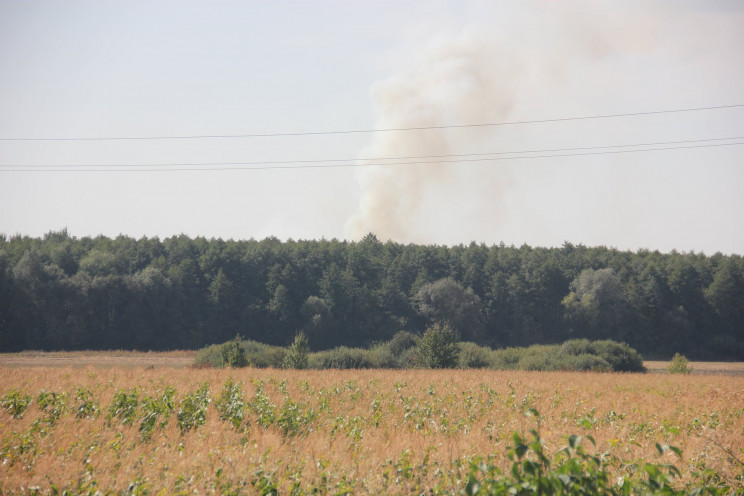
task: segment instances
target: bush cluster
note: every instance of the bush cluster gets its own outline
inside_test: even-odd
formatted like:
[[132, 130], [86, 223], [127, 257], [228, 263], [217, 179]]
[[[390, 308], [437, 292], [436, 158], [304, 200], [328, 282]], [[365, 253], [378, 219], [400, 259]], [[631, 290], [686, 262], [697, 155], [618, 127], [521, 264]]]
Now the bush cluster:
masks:
[[291, 345], [285, 348], [237, 338], [224, 344], [210, 346], [199, 350], [195, 362], [195, 367], [237, 367], [249, 365], [255, 367], [330, 369], [358, 369], [381, 368], [397, 369], [416, 368], [484, 368], [502, 370], [634, 372], [645, 372], [642, 355], [626, 344], [608, 340], [592, 341], [585, 339], [577, 339], [554, 345], [538, 345], [493, 349], [470, 342], [458, 342], [456, 333], [447, 326], [434, 325], [419, 337], [407, 331], [399, 331], [388, 341], [378, 343], [366, 349], [342, 346], [327, 350], [311, 352], [303, 333], [299, 334]]
[[270, 345], [251, 340], [236, 339], [221, 344], [214, 344], [204, 348], [200, 349], [197, 353], [194, 364], [195, 367], [210, 367], [221, 368], [232, 366], [226, 359], [225, 349], [233, 350], [236, 345], [242, 350], [242, 357], [244, 357], [247, 365], [258, 368], [270, 368], [268, 367], [280, 368], [284, 360], [285, 349], [282, 347]]
[[586, 339], [568, 340], [560, 345], [535, 345], [525, 348], [508, 348], [501, 350], [494, 350], [492, 358], [492, 368], [503, 369], [556, 371], [603, 371], [626, 372], [645, 372], [642, 355], [625, 343], [618, 343], [610, 340], [592, 341]]
[[360, 369], [377, 368], [369, 350], [358, 348], [351, 348], [342, 346], [333, 349], [317, 352], [312, 355], [310, 359], [309, 367], [315, 369]]
[[688, 359], [684, 356], [676, 352], [668, 367], [668, 373], [684, 374], [688, 374], [692, 373], [692, 368], [689, 364]]

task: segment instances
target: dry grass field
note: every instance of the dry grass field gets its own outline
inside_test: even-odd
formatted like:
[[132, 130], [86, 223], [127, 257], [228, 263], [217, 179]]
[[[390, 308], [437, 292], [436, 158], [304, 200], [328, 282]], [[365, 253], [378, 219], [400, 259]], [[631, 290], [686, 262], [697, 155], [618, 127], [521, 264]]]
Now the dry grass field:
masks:
[[[692, 374], [699, 375], [735, 375], [744, 376], [744, 362], [689, 362], [688, 364], [692, 369]], [[645, 361], [644, 366], [652, 373], [666, 373], [670, 362], [664, 361]]]
[[70, 367], [77, 368], [90, 366], [107, 368], [116, 367], [173, 367], [177, 368], [190, 367], [194, 361], [196, 351], [146, 352], [121, 351], [88, 351], [54, 352], [28, 351], [17, 353], [0, 353], [0, 367]]
[[[128, 494], [273, 494], [307, 494], [315, 490], [322, 494], [413, 494], [460, 489], [464, 483], [463, 464], [471, 457], [492, 455], [491, 462], [508, 471], [507, 447], [513, 443], [512, 433], [538, 428], [548, 453], [563, 447], [569, 434], [592, 435], [597, 447], [585, 442], [585, 448], [604, 457], [614, 477], [632, 477], [635, 462], [672, 463], [683, 472], [679, 484], [693, 480], [741, 487], [744, 472], [744, 377], [732, 375], [689, 375], [467, 371], [305, 371], [262, 369], [217, 370], [158, 367], [21, 367], [4, 361], [0, 365], [0, 391], [5, 403], [0, 415], [0, 494], [32, 494], [36, 487], [43, 494], [66, 488], [73, 494], [92, 494], [97, 490]], [[201, 415], [197, 391], [208, 383], [211, 403]], [[677, 446], [683, 453], [681, 460], [670, 450], [660, 457], [655, 444]], [[12, 406], [23, 403], [23, 396], [33, 399], [22, 415], [13, 416]], [[229, 379], [243, 388], [226, 395], [224, 388]], [[540, 417], [523, 415], [533, 407]]]

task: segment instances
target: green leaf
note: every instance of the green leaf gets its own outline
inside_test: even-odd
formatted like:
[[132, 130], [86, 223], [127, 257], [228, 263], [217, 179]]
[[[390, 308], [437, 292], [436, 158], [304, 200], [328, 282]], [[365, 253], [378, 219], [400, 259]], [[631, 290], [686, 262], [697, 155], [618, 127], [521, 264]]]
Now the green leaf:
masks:
[[572, 449], [576, 449], [580, 444], [582, 439], [582, 437], [578, 435], [571, 435], [568, 440], [569, 444], [569, 445]]
[[682, 451], [680, 448], [673, 446], [668, 446], [668, 449], [674, 452], [678, 457], [678, 458], [682, 459]]

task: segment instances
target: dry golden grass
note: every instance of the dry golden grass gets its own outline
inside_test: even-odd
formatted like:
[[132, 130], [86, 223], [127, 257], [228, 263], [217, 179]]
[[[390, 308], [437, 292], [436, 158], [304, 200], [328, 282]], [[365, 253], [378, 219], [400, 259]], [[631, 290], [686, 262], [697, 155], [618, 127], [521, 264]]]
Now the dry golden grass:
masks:
[[[355, 493], [411, 492], [442, 483], [456, 484], [452, 460], [496, 453], [496, 463], [508, 468], [505, 452], [514, 431], [524, 432], [538, 424], [522, 412], [533, 407], [540, 413], [539, 430], [550, 452], [562, 447], [568, 434], [591, 434], [597, 442], [597, 453], [609, 452], [623, 462], [642, 460], [676, 464], [687, 476], [708, 467], [730, 482], [743, 470], [726, 452], [743, 457], [744, 441], [744, 378], [734, 376], [456, 371], [327, 371], [112, 368], [0, 368], [0, 395], [16, 388], [36, 396], [42, 390], [66, 393], [71, 397], [83, 385], [93, 392], [105, 414], [93, 419], [79, 419], [67, 412], [56, 425], [47, 427], [49, 435], [34, 435], [32, 448], [20, 453], [23, 437], [44, 414], [35, 403], [20, 420], [0, 411], [3, 463], [0, 467], [0, 494], [10, 494], [24, 486], [77, 488], [95, 481], [96, 487], [123, 491], [140, 483], [161, 494], [227, 492], [226, 481], [255, 481], [265, 474], [286, 490], [297, 478], [304, 487], [339, 488], [352, 485]], [[177, 401], [206, 382], [210, 384], [213, 403], [228, 379], [243, 383], [245, 399], [250, 402], [259, 383], [278, 411], [289, 399], [297, 406], [297, 435], [283, 435], [280, 421], [261, 429], [255, 414], [248, 415], [252, 426], [245, 432], [238, 432], [210, 406], [204, 426], [181, 435], [174, 415], [164, 429], [155, 431], [151, 441], [141, 442], [136, 425], [124, 426], [115, 418], [109, 426], [104, 416], [117, 391], [139, 387], [141, 396], [155, 394], [169, 385], [177, 389]], [[681, 461], [670, 455], [657, 458], [655, 444], [670, 444], [685, 451]], [[405, 478], [405, 466], [411, 466], [417, 477]]]
[[[692, 368], [692, 373], [699, 375], [721, 374], [730, 375], [744, 375], [744, 362], [688, 362], [688, 366]], [[651, 373], [667, 373], [670, 362], [666, 361], [645, 361], [644, 365]]]
[[58, 352], [27, 351], [16, 353], [0, 353], [0, 366], [5, 367], [85, 367], [89, 366], [102, 368], [123, 367], [172, 367], [179, 368], [190, 367], [193, 363], [197, 352], [189, 350], [183, 350], [164, 352], [141, 352], [121, 350], [113, 351], [80, 351]]

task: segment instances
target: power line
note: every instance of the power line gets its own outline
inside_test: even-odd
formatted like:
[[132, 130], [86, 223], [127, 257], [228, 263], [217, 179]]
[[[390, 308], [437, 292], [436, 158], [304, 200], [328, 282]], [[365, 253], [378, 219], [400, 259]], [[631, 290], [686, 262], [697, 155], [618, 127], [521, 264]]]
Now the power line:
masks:
[[191, 166], [205, 166], [266, 165], [328, 163], [337, 162], [384, 161], [421, 159], [434, 158], [448, 158], [499, 155], [558, 152], [646, 146], [652, 146], [719, 141], [726, 141], [744, 139], [744, 135], [739, 137], [715, 138], [641, 143], [599, 146], [544, 149], [513, 151], [487, 152], [463, 154], [425, 155], [411, 156], [362, 158], [336, 159], [296, 160], [270, 161], [235, 162], [162, 163], [128, 164], [36, 164], [30, 165], [8, 164], [0, 164], [0, 167], [29, 167], [46, 168], [69, 167], [164, 167]]
[[155, 136], [105, 137], [73, 137], [63, 138], [59, 137], [47, 138], [0, 138], [0, 141], [11, 142], [36, 141], [122, 141], [145, 140], [176, 140], [199, 139], [218, 139], [307, 136], [326, 135], [358, 134], [365, 133], [411, 131], [507, 126], [570, 121], [641, 116], [700, 111], [744, 107], [743, 103], [717, 106], [661, 110], [641, 112], [579, 116], [558, 118], [500, 122], [452, 125], [369, 129], [297, 132], [254, 133], [250, 134], [235, 134]]
[[286, 165], [248, 166], [235, 167], [183, 168], [107, 169], [34, 169], [25, 168], [21, 169], [0, 169], [0, 172], [165, 172], [208, 171], [257, 170], [270, 170], [283, 169], [292, 170], [316, 168], [353, 168], [377, 166], [431, 165], [436, 164], [449, 164], [483, 162], [492, 162], [512, 160], [588, 156], [675, 150], [744, 145], [744, 141], [735, 143], [714, 143], [686, 146], [677, 146], [654, 148], [622, 150], [608, 150], [592, 152], [583, 152], [559, 154], [531, 155], [525, 156], [503, 157], [472, 158], [468, 159], [403, 162], [373, 163], [362, 164], [356, 163], [328, 164], [330, 163], [308, 164], [297, 166]]
[[[250, 166], [296, 164], [325, 164], [349, 162], [351, 164], [338, 164], [338, 166], [349, 165], [361, 166], [368, 165], [401, 165], [412, 164], [395, 162], [387, 164], [361, 164], [357, 162], [376, 162], [400, 160], [441, 159], [455, 158], [482, 157], [493, 155], [508, 155], [538, 153], [550, 153], [572, 151], [599, 150], [604, 149], [649, 146], [672, 145], [718, 141], [727, 141], [744, 139], [744, 135], [734, 137], [714, 138], [625, 144], [583, 147], [577, 147], [507, 151], [500, 151], [476, 153], [382, 157], [338, 159], [294, 160], [271, 161], [231, 162], [151, 163], [99, 164], [35, 164], [31, 165], [7, 164], [0, 164], [0, 168], [6, 167], [25, 168], [53, 168], [88, 167], [100, 168], [109, 167], [193, 167], [216, 166]], [[425, 163], [437, 163], [446, 161], [422, 162]]]

